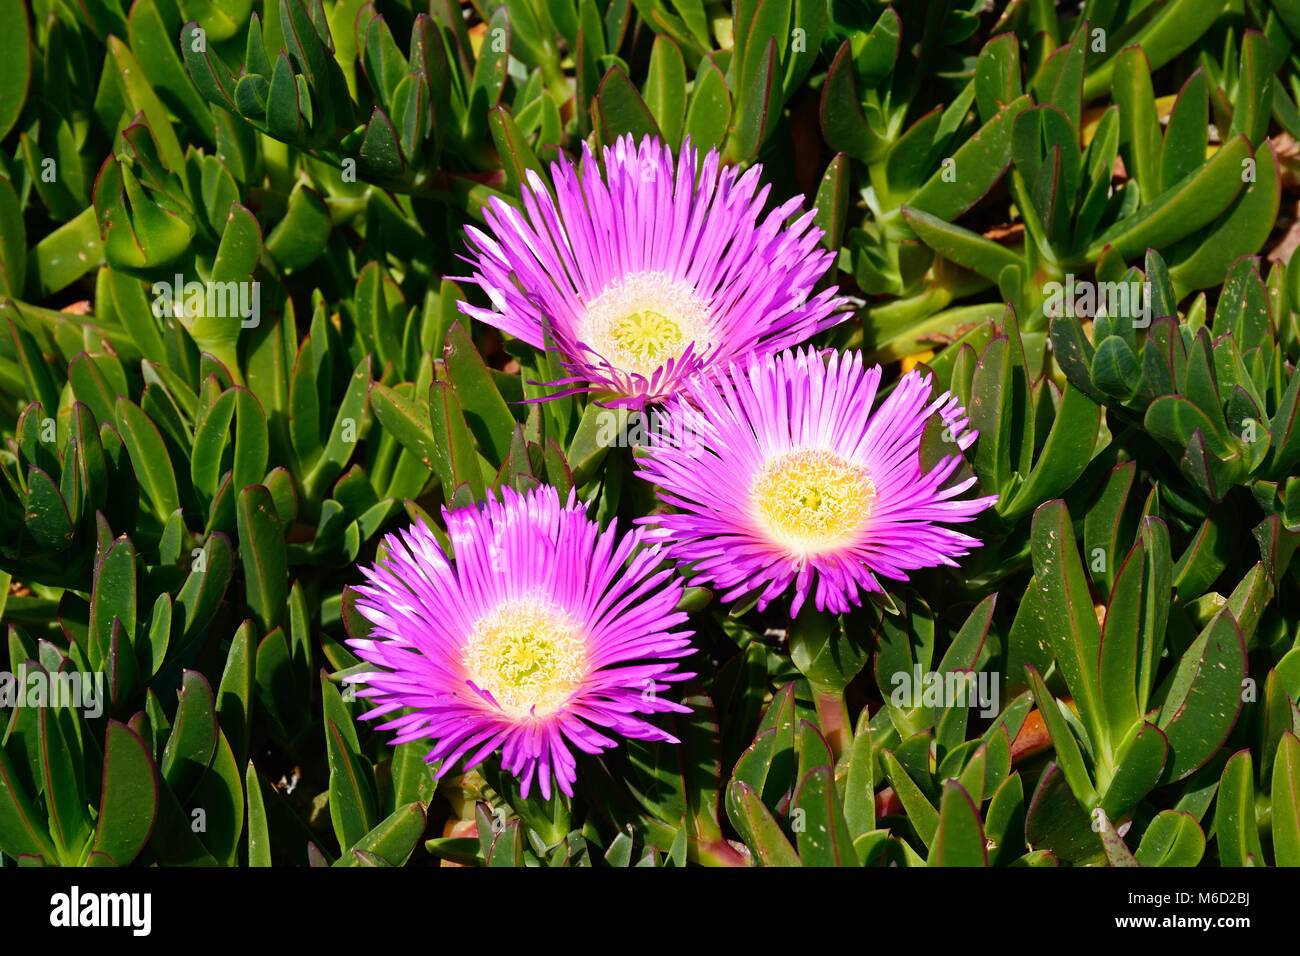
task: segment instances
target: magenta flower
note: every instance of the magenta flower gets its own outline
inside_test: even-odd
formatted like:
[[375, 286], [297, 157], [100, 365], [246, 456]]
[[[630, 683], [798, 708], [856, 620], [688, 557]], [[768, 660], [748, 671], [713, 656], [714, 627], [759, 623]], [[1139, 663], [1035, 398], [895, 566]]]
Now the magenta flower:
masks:
[[[952, 564], [980, 541], [943, 525], [967, 521], [996, 501], [996, 496], [958, 499], [976, 478], [945, 485], [975, 437], [955, 396], [945, 393], [932, 400], [930, 383], [917, 372], [907, 373], [873, 413], [881, 372], [879, 365], [864, 370], [861, 352], [832, 353], [828, 361], [812, 349], [767, 357], [696, 382], [666, 408], [669, 424], [653, 432], [637, 473], [659, 486], [662, 501], [679, 510], [642, 519], [656, 524], [673, 557], [691, 564], [695, 582], [725, 589], [724, 601], [761, 589], [760, 610], [794, 584], [792, 615], [796, 615], [811, 592], [818, 611], [843, 612], [861, 601], [860, 591], [882, 591], [878, 576], [905, 581], [909, 570]], [[955, 452], [928, 471], [922, 471], [919, 451], [923, 428], [934, 414], [942, 417]]]
[[700, 166], [696, 152], [687, 141], [675, 166], [671, 148], [647, 136], [638, 148], [629, 134], [603, 150], [604, 173], [586, 145], [580, 169], [566, 159], [552, 166], [554, 199], [539, 176], [530, 172], [523, 191], [523, 213], [493, 198], [484, 215], [493, 235], [467, 227], [474, 275], [465, 279], [480, 286], [492, 300], [492, 309], [461, 303], [462, 311], [536, 347], [545, 347], [547, 330], [570, 377], [551, 384], [573, 386], [569, 391], [595, 391], [610, 404], [637, 405], [666, 398], [698, 371], [754, 353], [767, 354], [799, 343], [846, 318], [834, 288], [812, 295], [814, 286], [835, 260], [833, 253], [820, 247], [812, 211], [787, 224], [803, 200], [798, 196], [762, 216], [770, 187], [759, 185], [760, 165], [743, 172], [721, 165], [717, 151], [710, 151]]
[[688, 616], [675, 610], [684, 588], [656, 546], [644, 547], [642, 528], [620, 537], [614, 525], [603, 531], [587, 517], [573, 493], [563, 505], [555, 488], [544, 486], [522, 495], [508, 488], [479, 507], [443, 511], [455, 558], [447, 556], [430, 530], [421, 523], [384, 539], [386, 554], [373, 568], [361, 568], [370, 584], [358, 587], [357, 611], [375, 626], [369, 638], [347, 641], [375, 670], [351, 679], [366, 686], [357, 694], [378, 704], [366, 718], [394, 715], [378, 729], [398, 731], [393, 744], [427, 737], [435, 743], [425, 760], [442, 762], [439, 777], [462, 759], [469, 770], [499, 748], [503, 768], [518, 777], [526, 797], [536, 776], [543, 798], [551, 795], [553, 777], [561, 791], [571, 796], [576, 764], [571, 748], [592, 754], [617, 745], [614, 736], [676, 743], [677, 739], [637, 715], [690, 710], [658, 695], [673, 683], [694, 675], [677, 671], [677, 659], [691, 655], [690, 631], [675, 630]]

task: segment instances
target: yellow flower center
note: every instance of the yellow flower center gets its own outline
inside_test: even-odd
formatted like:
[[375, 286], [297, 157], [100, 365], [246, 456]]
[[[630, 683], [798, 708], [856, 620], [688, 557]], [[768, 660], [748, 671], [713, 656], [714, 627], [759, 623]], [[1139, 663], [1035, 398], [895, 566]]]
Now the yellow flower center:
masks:
[[463, 649], [462, 660], [471, 681], [491, 695], [506, 714], [513, 718], [542, 717], [552, 713], [564, 705], [586, 676], [586, 644], [580, 630], [568, 615], [543, 601], [525, 599], [506, 601], [477, 621]]
[[791, 551], [803, 555], [815, 554], [843, 544], [868, 518], [876, 494], [875, 487], [865, 467], [855, 464], [828, 450], [800, 449], [783, 453], [770, 460], [756, 476], [751, 487], [751, 499], [760, 518], [772, 539]]
[[587, 306], [582, 327], [582, 341], [617, 369], [649, 378], [669, 360], [679, 358], [693, 341], [697, 355], [707, 350], [711, 323], [708, 309], [689, 283], [674, 280], [663, 272], [634, 273], [607, 288]]

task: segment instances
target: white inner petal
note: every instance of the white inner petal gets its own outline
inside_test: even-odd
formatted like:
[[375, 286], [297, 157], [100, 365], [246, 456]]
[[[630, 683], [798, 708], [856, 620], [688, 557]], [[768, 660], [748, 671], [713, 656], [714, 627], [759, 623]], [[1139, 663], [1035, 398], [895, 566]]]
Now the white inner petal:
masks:
[[609, 286], [587, 306], [581, 328], [581, 339], [594, 351], [617, 369], [649, 378], [670, 359], [680, 358], [691, 343], [697, 356], [709, 350], [712, 324], [709, 309], [690, 283], [676, 280], [662, 272], [642, 272], [629, 275]]

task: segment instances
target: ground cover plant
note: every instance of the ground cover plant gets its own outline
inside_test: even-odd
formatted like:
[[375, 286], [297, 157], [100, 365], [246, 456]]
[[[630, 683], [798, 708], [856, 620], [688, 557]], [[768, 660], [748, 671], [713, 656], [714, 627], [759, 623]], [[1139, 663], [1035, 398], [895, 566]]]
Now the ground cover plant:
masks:
[[6, 866], [1195, 866], [1300, 865], [1300, 586], [1300, 224], [1300, 5], [1292, 0], [430, 0], [8, 0], [0, 6], [0, 593], [6, 643], [0, 680], [0, 853]]

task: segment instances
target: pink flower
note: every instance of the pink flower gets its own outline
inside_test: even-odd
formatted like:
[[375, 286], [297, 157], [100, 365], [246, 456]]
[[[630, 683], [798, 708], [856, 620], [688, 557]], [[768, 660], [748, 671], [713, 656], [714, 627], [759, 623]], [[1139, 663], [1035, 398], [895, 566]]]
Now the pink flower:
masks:
[[[831, 353], [829, 361], [812, 349], [751, 360], [691, 386], [666, 408], [669, 423], [651, 433], [649, 446], [639, 463], [639, 474], [659, 487], [662, 501], [677, 510], [641, 519], [656, 524], [673, 557], [690, 565], [694, 583], [724, 589], [724, 601], [761, 589], [760, 610], [793, 585], [792, 614], [797, 614], [811, 593], [818, 611], [843, 612], [861, 601], [860, 591], [881, 591], [880, 577], [906, 581], [908, 570], [951, 564], [981, 542], [945, 525], [966, 522], [995, 502], [997, 497], [959, 498], [975, 481], [975, 477], [945, 486], [976, 434], [964, 431], [968, 421], [956, 398], [947, 393], [932, 399], [929, 382], [916, 371], [904, 375], [890, 395], [873, 411], [881, 374], [880, 366], [864, 369], [861, 352]], [[955, 453], [928, 471], [922, 470], [919, 453], [924, 426], [935, 415], [941, 416]]]
[[473, 275], [467, 278], [488, 293], [492, 309], [461, 303], [462, 311], [535, 347], [547, 347], [547, 334], [571, 377], [553, 384], [599, 393], [607, 403], [638, 405], [667, 398], [698, 372], [752, 354], [768, 354], [799, 343], [847, 318], [834, 288], [813, 295], [814, 286], [832, 265], [835, 254], [821, 247], [811, 211], [788, 223], [803, 201], [798, 196], [763, 215], [770, 187], [760, 185], [761, 167], [723, 167], [716, 151], [710, 151], [701, 163], [688, 141], [676, 163], [669, 146], [646, 136], [638, 149], [630, 135], [603, 149], [604, 172], [587, 146], [579, 169], [567, 159], [551, 166], [555, 197], [533, 172], [523, 190], [523, 213], [494, 198], [484, 213], [492, 235], [471, 226], [467, 231]]
[[660, 696], [672, 683], [694, 676], [677, 670], [677, 660], [691, 654], [690, 631], [676, 630], [688, 617], [675, 609], [684, 589], [656, 546], [644, 547], [641, 528], [620, 536], [615, 525], [602, 531], [572, 494], [563, 505], [555, 489], [544, 485], [522, 495], [508, 488], [479, 507], [443, 511], [455, 558], [446, 555], [429, 529], [420, 523], [384, 539], [386, 554], [373, 568], [361, 568], [370, 584], [358, 587], [357, 611], [374, 625], [371, 635], [347, 642], [377, 670], [351, 678], [366, 686], [357, 694], [378, 704], [365, 717], [391, 716], [378, 728], [397, 731], [392, 744], [428, 737], [435, 744], [425, 760], [441, 762], [440, 777], [461, 759], [468, 770], [499, 749], [503, 768], [518, 777], [526, 797], [535, 776], [544, 799], [550, 797], [553, 779], [570, 796], [577, 769], [572, 749], [592, 754], [616, 746], [616, 736], [676, 743], [676, 739], [639, 715], [689, 710]]

